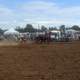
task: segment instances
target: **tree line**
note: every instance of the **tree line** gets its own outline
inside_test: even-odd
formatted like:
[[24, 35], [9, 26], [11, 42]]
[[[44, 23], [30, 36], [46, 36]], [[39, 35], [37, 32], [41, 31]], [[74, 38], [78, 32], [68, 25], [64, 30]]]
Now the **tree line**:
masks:
[[54, 26], [47, 28], [46, 26], [42, 25], [39, 29], [35, 28], [34, 28], [32, 24], [28, 24], [24, 27], [26, 28], [22, 28], [18, 26], [16, 29], [18, 32], [23, 32], [21, 33], [28, 32], [38, 32], [36, 31], [41, 32], [43, 32], [48, 30], [64, 30], [71, 29], [75, 30], [80, 31], [80, 27], [78, 25], [74, 25], [70, 27], [65, 27], [65, 25], [63, 25], [59, 26], [59, 29], [56, 27], [52, 27]]
[[[53, 27], [49, 27], [47, 28], [46, 26], [42, 25], [39, 29], [35, 28], [34, 28], [32, 24], [28, 24], [23, 28], [22, 28], [19, 26], [15, 28], [15, 30], [21, 33], [30, 32], [30, 33], [37, 32], [43, 32], [49, 30], [60, 30], [64, 32], [66, 31], [64, 30], [71, 29], [80, 31], [80, 27], [78, 25], [74, 25], [70, 27], [65, 27], [65, 25], [64, 25], [59, 26], [59, 28], [55, 27], [51, 26]], [[0, 35], [1, 35], [7, 30], [4, 30], [0, 28]]]

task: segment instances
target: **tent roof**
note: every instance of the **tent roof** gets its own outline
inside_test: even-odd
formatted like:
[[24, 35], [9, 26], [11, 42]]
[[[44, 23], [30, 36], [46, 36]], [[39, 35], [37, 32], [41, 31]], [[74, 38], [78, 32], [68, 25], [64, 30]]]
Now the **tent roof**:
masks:
[[55, 33], [61, 32], [58, 30], [53, 30], [50, 32]]
[[10, 29], [3, 34], [18, 34], [20, 33], [13, 28]]

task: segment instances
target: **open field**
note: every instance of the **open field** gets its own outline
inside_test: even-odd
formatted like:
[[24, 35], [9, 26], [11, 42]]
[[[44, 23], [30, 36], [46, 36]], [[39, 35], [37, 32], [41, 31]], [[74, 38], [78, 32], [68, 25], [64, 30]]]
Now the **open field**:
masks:
[[6, 46], [0, 46], [0, 80], [80, 80], [80, 42], [72, 42], [74, 43], [69, 43], [63, 44], [65, 43], [60, 44], [62, 43], [48, 44], [30, 44], [22, 45]]

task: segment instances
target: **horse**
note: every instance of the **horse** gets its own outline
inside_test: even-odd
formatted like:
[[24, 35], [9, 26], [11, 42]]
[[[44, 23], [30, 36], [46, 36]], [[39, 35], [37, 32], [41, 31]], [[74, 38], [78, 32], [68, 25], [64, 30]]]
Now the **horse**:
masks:
[[36, 43], [48, 43], [52, 40], [51, 39], [49, 34], [45, 34], [43, 35], [39, 35], [36, 37], [35, 38]]

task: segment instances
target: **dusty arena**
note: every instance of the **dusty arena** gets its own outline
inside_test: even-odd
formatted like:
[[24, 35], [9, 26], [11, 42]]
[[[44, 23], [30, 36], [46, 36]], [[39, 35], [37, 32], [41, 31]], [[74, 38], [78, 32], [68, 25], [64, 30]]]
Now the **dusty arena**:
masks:
[[42, 44], [27, 44], [23, 45], [19, 44], [11, 45], [7, 43], [7, 46], [6, 44], [5, 46], [6, 42], [3, 46], [1, 42], [0, 49], [0, 80], [80, 80], [80, 42], [78, 41], [79, 42], [63, 43], [58, 43]]

